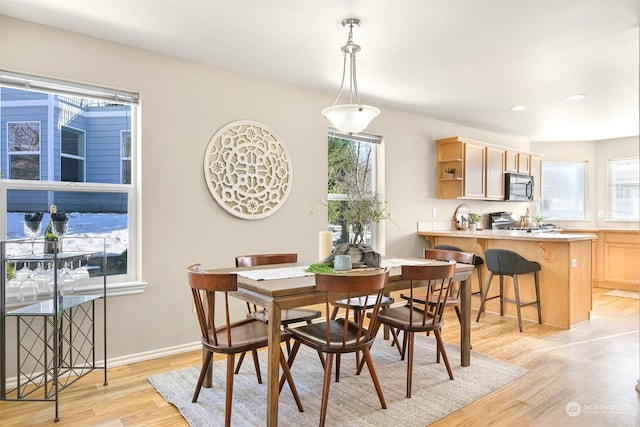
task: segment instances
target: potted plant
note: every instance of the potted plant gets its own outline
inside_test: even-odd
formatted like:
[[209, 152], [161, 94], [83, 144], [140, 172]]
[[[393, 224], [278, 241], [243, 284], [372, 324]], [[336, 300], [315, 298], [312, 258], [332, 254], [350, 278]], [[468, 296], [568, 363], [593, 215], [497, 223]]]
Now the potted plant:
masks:
[[482, 229], [482, 223], [481, 225], [482, 217], [482, 216], [476, 213], [470, 213], [469, 215], [470, 221], [470, 225], [472, 230], [478, 229]]
[[450, 179], [454, 177], [455, 171], [456, 169], [452, 167], [448, 167], [444, 169], [445, 177], [446, 178]]

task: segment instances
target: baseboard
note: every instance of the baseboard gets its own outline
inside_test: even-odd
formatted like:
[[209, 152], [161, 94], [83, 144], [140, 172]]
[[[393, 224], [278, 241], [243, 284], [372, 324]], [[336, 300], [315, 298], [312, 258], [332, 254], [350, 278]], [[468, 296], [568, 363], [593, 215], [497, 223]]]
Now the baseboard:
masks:
[[[107, 368], [111, 368], [155, 359], [201, 349], [202, 345], [200, 341], [189, 343], [176, 346], [168, 347], [145, 352], [137, 353], [127, 355], [108, 359]], [[17, 377], [11, 377], [6, 379], [6, 386], [9, 391], [17, 387]], [[102, 367], [104, 366], [104, 360], [97, 360], [95, 366]]]
[[[201, 349], [202, 345], [200, 341], [189, 343], [176, 346], [168, 347], [145, 352], [131, 354], [114, 358], [108, 359], [108, 368], [126, 365], [134, 363], [146, 361], [173, 355], [192, 351]], [[103, 362], [99, 362], [100, 365]]]

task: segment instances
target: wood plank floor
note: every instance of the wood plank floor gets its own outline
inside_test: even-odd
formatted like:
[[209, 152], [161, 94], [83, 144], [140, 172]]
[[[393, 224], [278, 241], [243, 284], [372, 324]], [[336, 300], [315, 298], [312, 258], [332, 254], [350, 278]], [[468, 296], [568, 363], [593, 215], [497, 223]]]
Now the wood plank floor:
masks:
[[[528, 369], [529, 373], [507, 386], [436, 422], [433, 426], [640, 426], [640, 394], [634, 389], [640, 374], [639, 348], [639, 300], [606, 296], [606, 289], [595, 289], [592, 320], [569, 331], [528, 322], [524, 322], [524, 333], [519, 333], [515, 319], [485, 313], [479, 323], [472, 322], [472, 338], [473, 350]], [[187, 426], [186, 422], [175, 408], [160, 397], [146, 379], [149, 375], [199, 364], [200, 354], [196, 351], [178, 355], [109, 369], [109, 386], [102, 386], [102, 372], [94, 372], [63, 392], [60, 399], [60, 422], [53, 423], [53, 404], [45, 402], [0, 402], [0, 422], [1, 426]], [[444, 335], [446, 341], [457, 342], [459, 330], [455, 316], [451, 315], [446, 321]], [[574, 417], [568, 415], [567, 406], [581, 411]]]

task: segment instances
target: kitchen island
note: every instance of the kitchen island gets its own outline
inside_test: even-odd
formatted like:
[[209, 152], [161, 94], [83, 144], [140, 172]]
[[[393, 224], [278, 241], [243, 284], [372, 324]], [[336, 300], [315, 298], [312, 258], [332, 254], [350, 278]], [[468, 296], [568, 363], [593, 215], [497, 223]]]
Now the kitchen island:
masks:
[[[567, 329], [589, 320], [592, 302], [593, 261], [595, 234], [550, 233], [498, 230], [482, 230], [474, 231], [460, 230], [442, 231], [428, 230], [424, 223], [418, 223], [418, 234], [428, 240], [433, 247], [439, 244], [454, 245], [484, 258], [484, 252], [491, 248], [499, 248], [511, 250], [532, 261], [541, 263], [540, 280], [542, 323]], [[531, 301], [535, 299], [533, 275], [519, 276], [520, 290], [521, 301]], [[534, 306], [522, 307], [522, 318], [537, 322], [537, 312]], [[499, 299], [494, 299], [485, 303], [485, 312], [499, 313]], [[513, 287], [510, 279], [506, 276], [504, 289], [505, 297], [513, 299]], [[515, 304], [504, 303], [504, 316], [516, 317]], [[499, 277], [493, 279], [489, 297], [499, 292]], [[485, 265], [483, 288], [483, 290], [490, 274]], [[473, 307], [478, 308], [480, 304], [479, 298], [472, 301]]]

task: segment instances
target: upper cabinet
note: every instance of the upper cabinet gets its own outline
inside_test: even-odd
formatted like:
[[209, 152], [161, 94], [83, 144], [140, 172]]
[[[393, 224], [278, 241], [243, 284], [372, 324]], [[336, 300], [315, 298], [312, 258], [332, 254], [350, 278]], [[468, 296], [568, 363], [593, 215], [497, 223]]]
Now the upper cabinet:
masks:
[[[504, 172], [531, 174], [534, 178], [534, 197], [539, 200], [541, 192], [541, 157], [533, 154], [459, 137], [453, 137], [437, 140], [438, 148], [437, 171], [438, 175], [437, 198], [462, 198], [486, 200], [504, 200]], [[453, 174], [446, 172], [455, 169]]]

